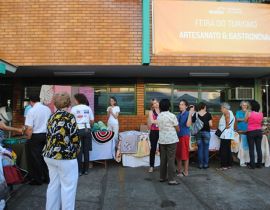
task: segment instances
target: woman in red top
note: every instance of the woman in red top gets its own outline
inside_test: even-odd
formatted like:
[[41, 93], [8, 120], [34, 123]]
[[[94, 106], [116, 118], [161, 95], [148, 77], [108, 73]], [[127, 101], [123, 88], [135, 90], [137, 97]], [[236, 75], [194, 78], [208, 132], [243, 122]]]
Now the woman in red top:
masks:
[[255, 169], [255, 164], [254, 149], [254, 145], [255, 143], [257, 154], [257, 165], [256, 163], [257, 168], [261, 168], [262, 160], [262, 151], [261, 147], [262, 137], [262, 126], [263, 116], [262, 112], [259, 112], [260, 108], [260, 104], [256, 101], [251, 101], [250, 106], [251, 104], [251, 112], [247, 112], [245, 119], [246, 122], [248, 123], [247, 134], [249, 148], [250, 160], [250, 164], [247, 166], [251, 169]]
[[160, 112], [159, 107], [159, 103], [157, 99], [152, 99], [151, 102], [151, 110], [149, 111], [148, 122], [150, 129], [150, 137], [149, 135], [151, 145], [150, 156], [150, 164], [149, 173], [152, 173], [154, 168], [155, 162], [155, 155], [157, 147], [157, 143], [159, 138], [159, 129], [157, 123], [157, 119], [158, 115]]

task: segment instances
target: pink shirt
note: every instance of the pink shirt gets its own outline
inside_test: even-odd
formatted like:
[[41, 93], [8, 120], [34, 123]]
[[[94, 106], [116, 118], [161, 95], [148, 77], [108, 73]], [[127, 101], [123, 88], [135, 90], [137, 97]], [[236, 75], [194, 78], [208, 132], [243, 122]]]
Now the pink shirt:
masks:
[[251, 131], [258, 130], [262, 129], [262, 125], [263, 115], [261, 112], [255, 112], [253, 110], [250, 114], [250, 115], [248, 119], [248, 129], [246, 130]]

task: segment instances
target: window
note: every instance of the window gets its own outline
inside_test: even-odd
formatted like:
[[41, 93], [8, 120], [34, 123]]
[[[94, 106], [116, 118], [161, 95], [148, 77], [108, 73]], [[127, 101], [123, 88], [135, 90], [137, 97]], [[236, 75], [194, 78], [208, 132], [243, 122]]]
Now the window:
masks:
[[95, 114], [107, 114], [106, 110], [109, 104], [109, 98], [112, 96], [116, 97], [119, 107], [120, 105], [121, 114], [136, 114], [136, 102], [135, 85], [131, 86], [125, 86], [111, 85], [113, 86], [107, 85], [103, 85], [105, 86], [98, 86], [94, 87], [95, 91]]
[[173, 110], [174, 112], [178, 112], [179, 110], [179, 104], [180, 100], [184, 100], [183, 99], [187, 100], [189, 104], [197, 104], [199, 100], [198, 88], [190, 87], [176, 87], [178, 88], [174, 88], [173, 95]]
[[208, 110], [209, 112], [214, 113], [220, 112], [220, 103], [224, 101], [225, 97], [225, 87], [202, 87], [199, 85], [192, 86], [187, 85], [183, 86], [171, 84], [164, 85], [158, 84], [160, 85], [152, 84], [147, 84], [145, 88], [145, 112], [150, 109], [149, 105], [152, 98], [156, 98], [159, 100], [166, 98], [170, 100], [172, 105], [171, 112], [177, 113], [179, 110], [179, 101], [183, 99], [187, 100], [189, 104], [198, 104], [199, 102], [203, 102], [207, 104]]

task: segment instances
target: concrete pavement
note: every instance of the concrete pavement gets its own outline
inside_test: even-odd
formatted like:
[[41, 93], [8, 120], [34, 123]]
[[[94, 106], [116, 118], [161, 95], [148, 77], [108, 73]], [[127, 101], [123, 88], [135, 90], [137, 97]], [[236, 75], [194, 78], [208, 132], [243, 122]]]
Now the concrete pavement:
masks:
[[[104, 169], [101, 165], [97, 165], [90, 171], [89, 175], [80, 177], [78, 186], [76, 202], [76, 209], [81, 210], [124, 210], [128, 209], [132, 210], [149, 209], [186, 209], [190, 210], [205, 209], [215, 209], [219, 210], [226, 209], [248, 210], [253, 209], [270, 209], [270, 168], [257, 169], [253, 170], [236, 166], [227, 171], [216, 171], [215, 167], [218, 163], [211, 164], [211, 168], [205, 170], [196, 168], [196, 164], [191, 164], [190, 171], [190, 175], [187, 177], [176, 178], [181, 184], [176, 186], [169, 186], [165, 183], [160, 183], [158, 170], [151, 174], [147, 173], [147, 167], [133, 168], [127, 168], [110, 161], [108, 169]], [[8, 210], [41, 210], [45, 209], [45, 199], [47, 185], [37, 186], [22, 185], [8, 202]]]

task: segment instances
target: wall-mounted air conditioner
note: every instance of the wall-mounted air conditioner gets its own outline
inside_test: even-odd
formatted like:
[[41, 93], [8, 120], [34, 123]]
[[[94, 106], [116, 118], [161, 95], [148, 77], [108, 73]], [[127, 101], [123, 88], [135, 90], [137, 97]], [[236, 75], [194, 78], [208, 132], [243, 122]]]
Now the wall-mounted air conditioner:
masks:
[[232, 88], [228, 90], [228, 99], [231, 100], [253, 100], [254, 98], [254, 88], [246, 87], [235, 87], [237, 88]]

